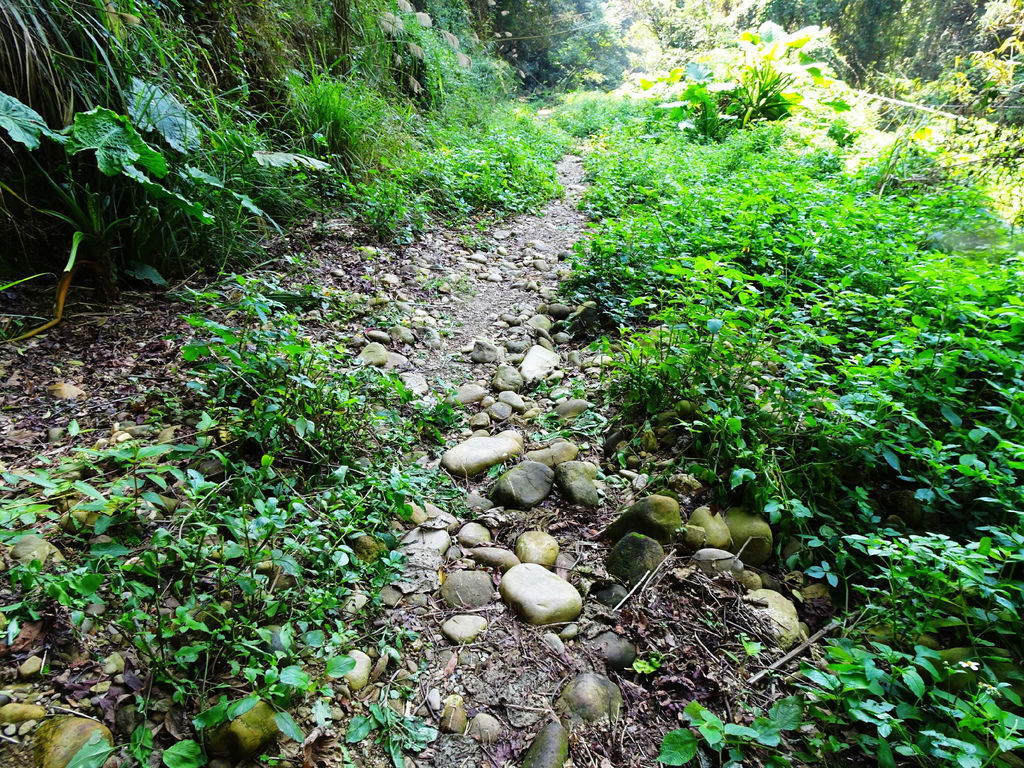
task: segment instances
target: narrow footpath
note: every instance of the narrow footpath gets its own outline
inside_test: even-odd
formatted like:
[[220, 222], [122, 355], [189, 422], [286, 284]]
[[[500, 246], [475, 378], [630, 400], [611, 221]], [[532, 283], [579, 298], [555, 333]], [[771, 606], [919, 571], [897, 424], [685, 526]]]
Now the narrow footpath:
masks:
[[[466, 411], [468, 424], [451, 435], [438, 462], [465, 489], [465, 498], [444, 509], [429, 502], [417, 507], [399, 548], [407, 560], [402, 580], [382, 591], [386, 614], [379, 622], [418, 634], [397, 666], [357, 650], [358, 668], [350, 677], [363, 701], [386, 700], [390, 685], [416, 688], [412, 700], [389, 699], [393, 707], [439, 728], [441, 736], [405, 766], [556, 768], [571, 754], [573, 766], [651, 766], [663, 733], [680, 724], [679, 710], [688, 698], [726, 696], [738, 687], [740, 669], [717, 650], [739, 632], [772, 640], [781, 634], [773, 606], [742, 599], [740, 581], [707, 577], [741, 563], [677, 559], [669, 546], [683, 522], [677, 498], [647, 493], [648, 475], [601, 462], [623, 436], [608, 435], [607, 366], [613, 359], [590, 348], [596, 331], [593, 306], [557, 303], [557, 283], [569, 273], [565, 261], [587, 224], [577, 204], [584, 189], [582, 159], [568, 155], [557, 167], [566, 194], [539, 215], [522, 215], [490, 231], [478, 251], [439, 239], [415, 245], [396, 295], [412, 295], [429, 279], [453, 286], [433, 307], [405, 303], [408, 324], [366, 333], [363, 361], [399, 370], [407, 384], [426, 398], [448, 386]], [[649, 690], [632, 667], [640, 648], [672, 649], [680, 675], [663, 675], [670, 689]], [[674, 496], [696, 508], [704, 489], [693, 477], [674, 476]], [[660, 649], [648, 656], [653, 670], [671, 662]], [[703, 506], [709, 532], [723, 520]]]

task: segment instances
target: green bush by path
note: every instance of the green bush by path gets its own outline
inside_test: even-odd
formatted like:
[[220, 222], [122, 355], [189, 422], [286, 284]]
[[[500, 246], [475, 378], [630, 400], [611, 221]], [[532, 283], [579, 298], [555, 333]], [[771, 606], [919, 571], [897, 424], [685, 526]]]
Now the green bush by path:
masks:
[[[97, 264], [111, 284], [125, 275], [155, 282], [198, 268], [216, 271], [255, 256], [264, 238], [300, 218], [348, 207], [382, 237], [407, 236], [433, 219], [457, 222], [487, 210], [496, 215], [525, 210], [558, 193], [549, 161], [565, 146], [553, 128], [544, 128], [503, 102], [511, 92], [509, 72], [474, 35], [463, 0], [434, 3], [450, 30], [421, 15], [379, 2], [348, 9], [349, 19], [314, 4], [226, 3], [216, 15], [204, 7], [146, 4], [118, 14], [61, 2], [52, 7], [37, 0], [18, 0], [5, 11], [10, 39], [0, 37], [8, 56], [0, 62], [0, 117], [5, 150], [0, 226], [4, 247], [0, 271], [13, 277], [61, 270], [75, 241], [75, 260]], [[161, 158], [159, 174], [149, 167], [109, 174], [91, 146], [64, 152], [57, 146], [69, 123], [96, 108], [111, 116]], [[210, 59], [211, 39], [228, 45], [217, 60]], [[44, 127], [54, 142], [23, 141]]]
[[[827, 671], [807, 674], [815, 693], [807, 717], [816, 725], [804, 759], [818, 760], [857, 747], [886, 764], [951, 760], [963, 765], [1010, 765], [999, 753], [1019, 748], [1023, 645], [1018, 630], [1024, 606], [1021, 470], [1024, 465], [1024, 276], [1019, 245], [980, 192], [944, 173], [939, 158], [918, 147], [894, 184], [886, 156], [855, 159], [820, 129], [802, 133], [777, 125], [736, 132], [720, 144], [694, 144], [674, 125], [653, 116], [617, 126], [613, 114], [587, 162], [592, 184], [583, 204], [600, 220], [578, 256], [575, 275], [563, 288], [573, 301], [595, 300], [608, 325], [616, 370], [612, 390], [633, 420], [668, 415], [689, 437], [671, 470], [694, 473], [712, 484], [722, 504], [748, 504], [771, 520], [789, 567], [848, 591], [847, 609], [859, 611], [863, 626], [875, 625], [875, 644], [842, 642], [830, 647]], [[714, 745], [773, 751], [780, 743], [776, 727], [767, 743], [749, 734]], [[784, 753], [799, 748], [795, 734]]]

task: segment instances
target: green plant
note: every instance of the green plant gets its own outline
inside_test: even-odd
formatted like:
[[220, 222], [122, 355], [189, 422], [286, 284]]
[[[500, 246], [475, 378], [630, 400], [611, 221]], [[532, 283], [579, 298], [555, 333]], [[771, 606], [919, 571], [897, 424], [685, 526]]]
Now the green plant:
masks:
[[[204, 335], [183, 347], [182, 356], [204, 374], [193, 388], [219, 405], [215, 412], [245, 451], [283, 461], [315, 459], [332, 463], [354, 459], [352, 446], [383, 445], [388, 441], [407, 440], [407, 446], [420, 437], [436, 438], [455, 419], [450, 406], [443, 404], [428, 406], [417, 400], [400, 379], [371, 368], [338, 369], [333, 353], [301, 337], [295, 317], [279, 312], [285, 307], [272, 292], [245, 292], [237, 305], [245, 324], [241, 327], [226, 325], [204, 316], [192, 315], [188, 321]], [[412, 415], [415, 431], [407, 431], [402, 419]], [[249, 287], [244, 279], [238, 278], [237, 285]]]
[[421, 751], [438, 736], [437, 730], [425, 724], [420, 718], [403, 716], [389, 706], [389, 697], [397, 697], [397, 691], [385, 690], [381, 695], [380, 702], [369, 704], [369, 715], [355, 717], [351, 721], [344, 740], [349, 744], [356, 744], [369, 737], [372, 733], [376, 732], [376, 740], [384, 746], [391, 758], [395, 768], [402, 768], [404, 759], [402, 754], [404, 750]]
[[[925, 766], [937, 761], [980, 768], [985, 765], [1006, 766], [1015, 764], [1010, 754], [1024, 746], [1024, 720], [1012, 710], [1020, 707], [1021, 698], [1004, 679], [1007, 659], [990, 651], [970, 652], [958, 658], [918, 645], [908, 654], [876, 641], [859, 648], [849, 641], [829, 645], [827, 670], [804, 667], [805, 687], [813, 693], [808, 699], [808, 715], [822, 727], [822, 732], [809, 740], [811, 748], [826, 754], [843, 753], [855, 746], [887, 767], [907, 760]], [[836, 738], [835, 727], [850, 720], [858, 724], [853, 741]]]
[[[643, 433], [654, 422], [666, 429], [660, 449], [673, 452], [664, 472], [690, 472], [711, 485], [723, 505], [747, 505], [771, 522], [777, 541], [791, 538], [783, 565], [838, 589], [832, 597], [864, 625], [848, 640], [832, 644], [823, 669], [805, 669], [810, 689], [802, 728], [770, 747], [742, 727], [695, 710], [691, 721], [703, 735], [675, 732], [671, 759], [692, 759], [700, 739], [775, 761], [794, 754], [806, 761], [832, 759], [853, 748], [887, 765], [951, 760], [965, 765], [1008, 764], [1007, 752], [1018, 748], [1020, 569], [1021, 374], [1022, 362], [1019, 258], [1012, 233], [992, 214], [993, 200], [964, 180], [929, 130], [905, 131], [876, 153], [847, 143], [845, 157], [821, 142], [834, 123], [824, 107], [792, 127], [757, 125], [712, 144], [666, 120], [623, 127], [604, 136], [587, 162], [592, 184], [584, 203], [600, 220], [576, 258], [576, 273], [564, 287], [571, 301], [595, 301], [609, 334], [618, 332], [609, 396], [624, 405], [619, 421]], [[692, 121], [691, 106], [681, 98], [660, 112]], [[683, 69], [655, 87], [689, 89]], [[691, 68], [690, 80], [707, 75]]]
[[652, 674], [656, 672], [661, 668], [663, 661], [663, 656], [658, 653], [653, 653], [643, 657], [637, 657], [633, 662], [632, 667], [637, 673], [644, 674]]
[[719, 717], [696, 701], [687, 704], [683, 713], [693, 729], [678, 729], [665, 734], [657, 761], [665, 765], [678, 766], [690, 764], [694, 759], [702, 742], [717, 753], [728, 749], [728, 763], [741, 764], [751, 748], [759, 752], [766, 765], [781, 766], [791, 765], [780, 748], [788, 737], [783, 734], [798, 728], [802, 723], [803, 701], [798, 697], [793, 696], [778, 700], [764, 716], [754, 716], [748, 725], [722, 721]]

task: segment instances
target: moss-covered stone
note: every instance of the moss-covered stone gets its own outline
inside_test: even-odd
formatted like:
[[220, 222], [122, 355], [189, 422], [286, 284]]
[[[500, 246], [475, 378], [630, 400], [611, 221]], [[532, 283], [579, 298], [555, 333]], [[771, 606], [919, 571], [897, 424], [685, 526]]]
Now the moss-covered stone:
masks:
[[562, 725], [556, 722], [551, 722], [544, 726], [537, 735], [524, 757], [523, 768], [563, 768], [568, 756], [568, 735]]
[[606, 566], [608, 573], [622, 580], [631, 586], [640, 581], [648, 571], [653, 571], [666, 557], [660, 544], [652, 538], [632, 531], [619, 540], [610, 552]]
[[583, 673], [574, 678], [565, 688], [557, 702], [558, 708], [573, 722], [597, 723], [604, 720], [614, 721], [620, 713], [623, 701], [619, 687], [606, 677], [593, 673]]
[[605, 535], [613, 540], [617, 540], [631, 532], [636, 532], [662, 543], [669, 543], [674, 537], [676, 532], [682, 525], [678, 501], [669, 497], [660, 495], [653, 495], [636, 502], [605, 530]]
[[224, 757], [237, 762], [253, 757], [268, 747], [275, 739], [278, 733], [274, 709], [266, 702], [261, 700], [251, 709], [208, 733], [206, 739], [206, 745], [209, 752], [217, 756]]
[[732, 537], [732, 545], [730, 551], [739, 554], [742, 561], [747, 564], [758, 565], [767, 562], [772, 555], [773, 543], [772, 531], [767, 521], [761, 516], [742, 507], [733, 507], [725, 513], [725, 522]]
[[41, 706], [29, 704], [11, 702], [0, 707], [0, 725], [16, 724], [32, 720], [42, 720], [46, 715], [46, 710]]
[[539, 462], [523, 461], [499, 477], [491, 491], [490, 498], [496, 504], [508, 508], [529, 509], [542, 501], [551, 490], [554, 480], [554, 471], [549, 467]]
[[696, 509], [690, 516], [685, 527], [685, 541], [688, 547], [693, 550], [704, 548], [729, 549], [732, 543], [732, 537], [725, 520], [718, 514], [713, 512], [709, 506], [703, 506]]
[[357, 559], [365, 563], [371, 563], [376, 561], [387, 552], [387, 546], [381, 541], [372, 535], [366, 534], [361, 534], [356, 536], [351, 540], [350, 545]]
[[111, 746], [115, 745], [112, 734], [105, 725], [90, 719], [67, 716], [53, 718], [45, 722], [35, 731], [33, 751], [37, 768], [66, 768], [70, 761], [96, 733]]

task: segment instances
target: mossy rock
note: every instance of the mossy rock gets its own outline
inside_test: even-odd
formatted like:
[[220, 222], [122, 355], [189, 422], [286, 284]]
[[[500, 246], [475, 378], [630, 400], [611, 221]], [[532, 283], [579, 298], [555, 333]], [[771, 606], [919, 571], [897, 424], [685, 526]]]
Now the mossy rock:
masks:
[[763, 564], [771, 558], [773, 549], [773, 538], [771, 529], [767, 521], [758, 514], [743, 507], [733, 507], [726, 512], [725, 521], [732, 539], [731, 551], [739, 555], [744, 563], [755, 565]]
[[687, 420], [691, 420], [697, 416], [699, 412], [698, 406], [693, 402], [689, 400], [680, 400], [675, 407], [675, 413], [681, 418]]
[[772, 625], [773, 633], [780, 648], [786, 649], [793, 645], [801, 636], [801, 630], [798, 615], [794, 604], [787, 598], [772, 590], [762, 588], [750, 592], [746, 599], [753, 604], [755, 610], [768, 618]]
[[367, 563], [373, 563], [382, 557], [387, 551], [387, 546], [381, 541], [372, 535], [366, 534], [359, 534], [351, 540], [350, 545], [356, 558], [362, 562]]
[[609, 554], [606, 566], [608, 573], [633, 586], [645, 576], [647, 572], [655, 570], [665, 557], [662, 546], [652, 538], [632, 531], [618, 541]]
[[260, 700], [253, 708], [207, 733], [206, 738], [206, 747], [210, 753], [237, 762], [253, 757], [268, 747], [277, 737], [278, 729], [275, 719], [275, 711], [267, 702]]
[[652, 495], [635, 503], [620, 515], [605, 531], [605, 535], [612, 540], [618, 540], [631, 532], [636, 532], [662, 543], [671, 542], [677, 530], [683, 526], [678, 502], [671, 497], [660, 495]]
[[729, 549], [732, 544], [732, 537], [728, 527], [721, 515], [712, 512], [710, 507], [702, 506], [695, 510], [691, 515], [684, 529], [684, 540], [687, 548], [695, 551], [702, 548]]
[[595, 723], [603, 721], [614, 722], [619, 716], [623, 703], [621, 692], [617, 685], [605, 676], [594, 673], [582, 673], [567, 684], [556, 702], [556, 708], [563, 713], [570, 723]]
[[546, 724], [537, 735], [524, 757], [523, 768], [562, 768], [568, 758], [568, 735], [562, 725], [556, 722]]
[[111, 746], [114, 746], [113, 736], [105, 725], [90, 719], [66, 716], [52, 718], [46, 721], [35, 731], [33, 751], [35, 760], [35, 768], [65, 768], [76, 754], [97, 734]]

